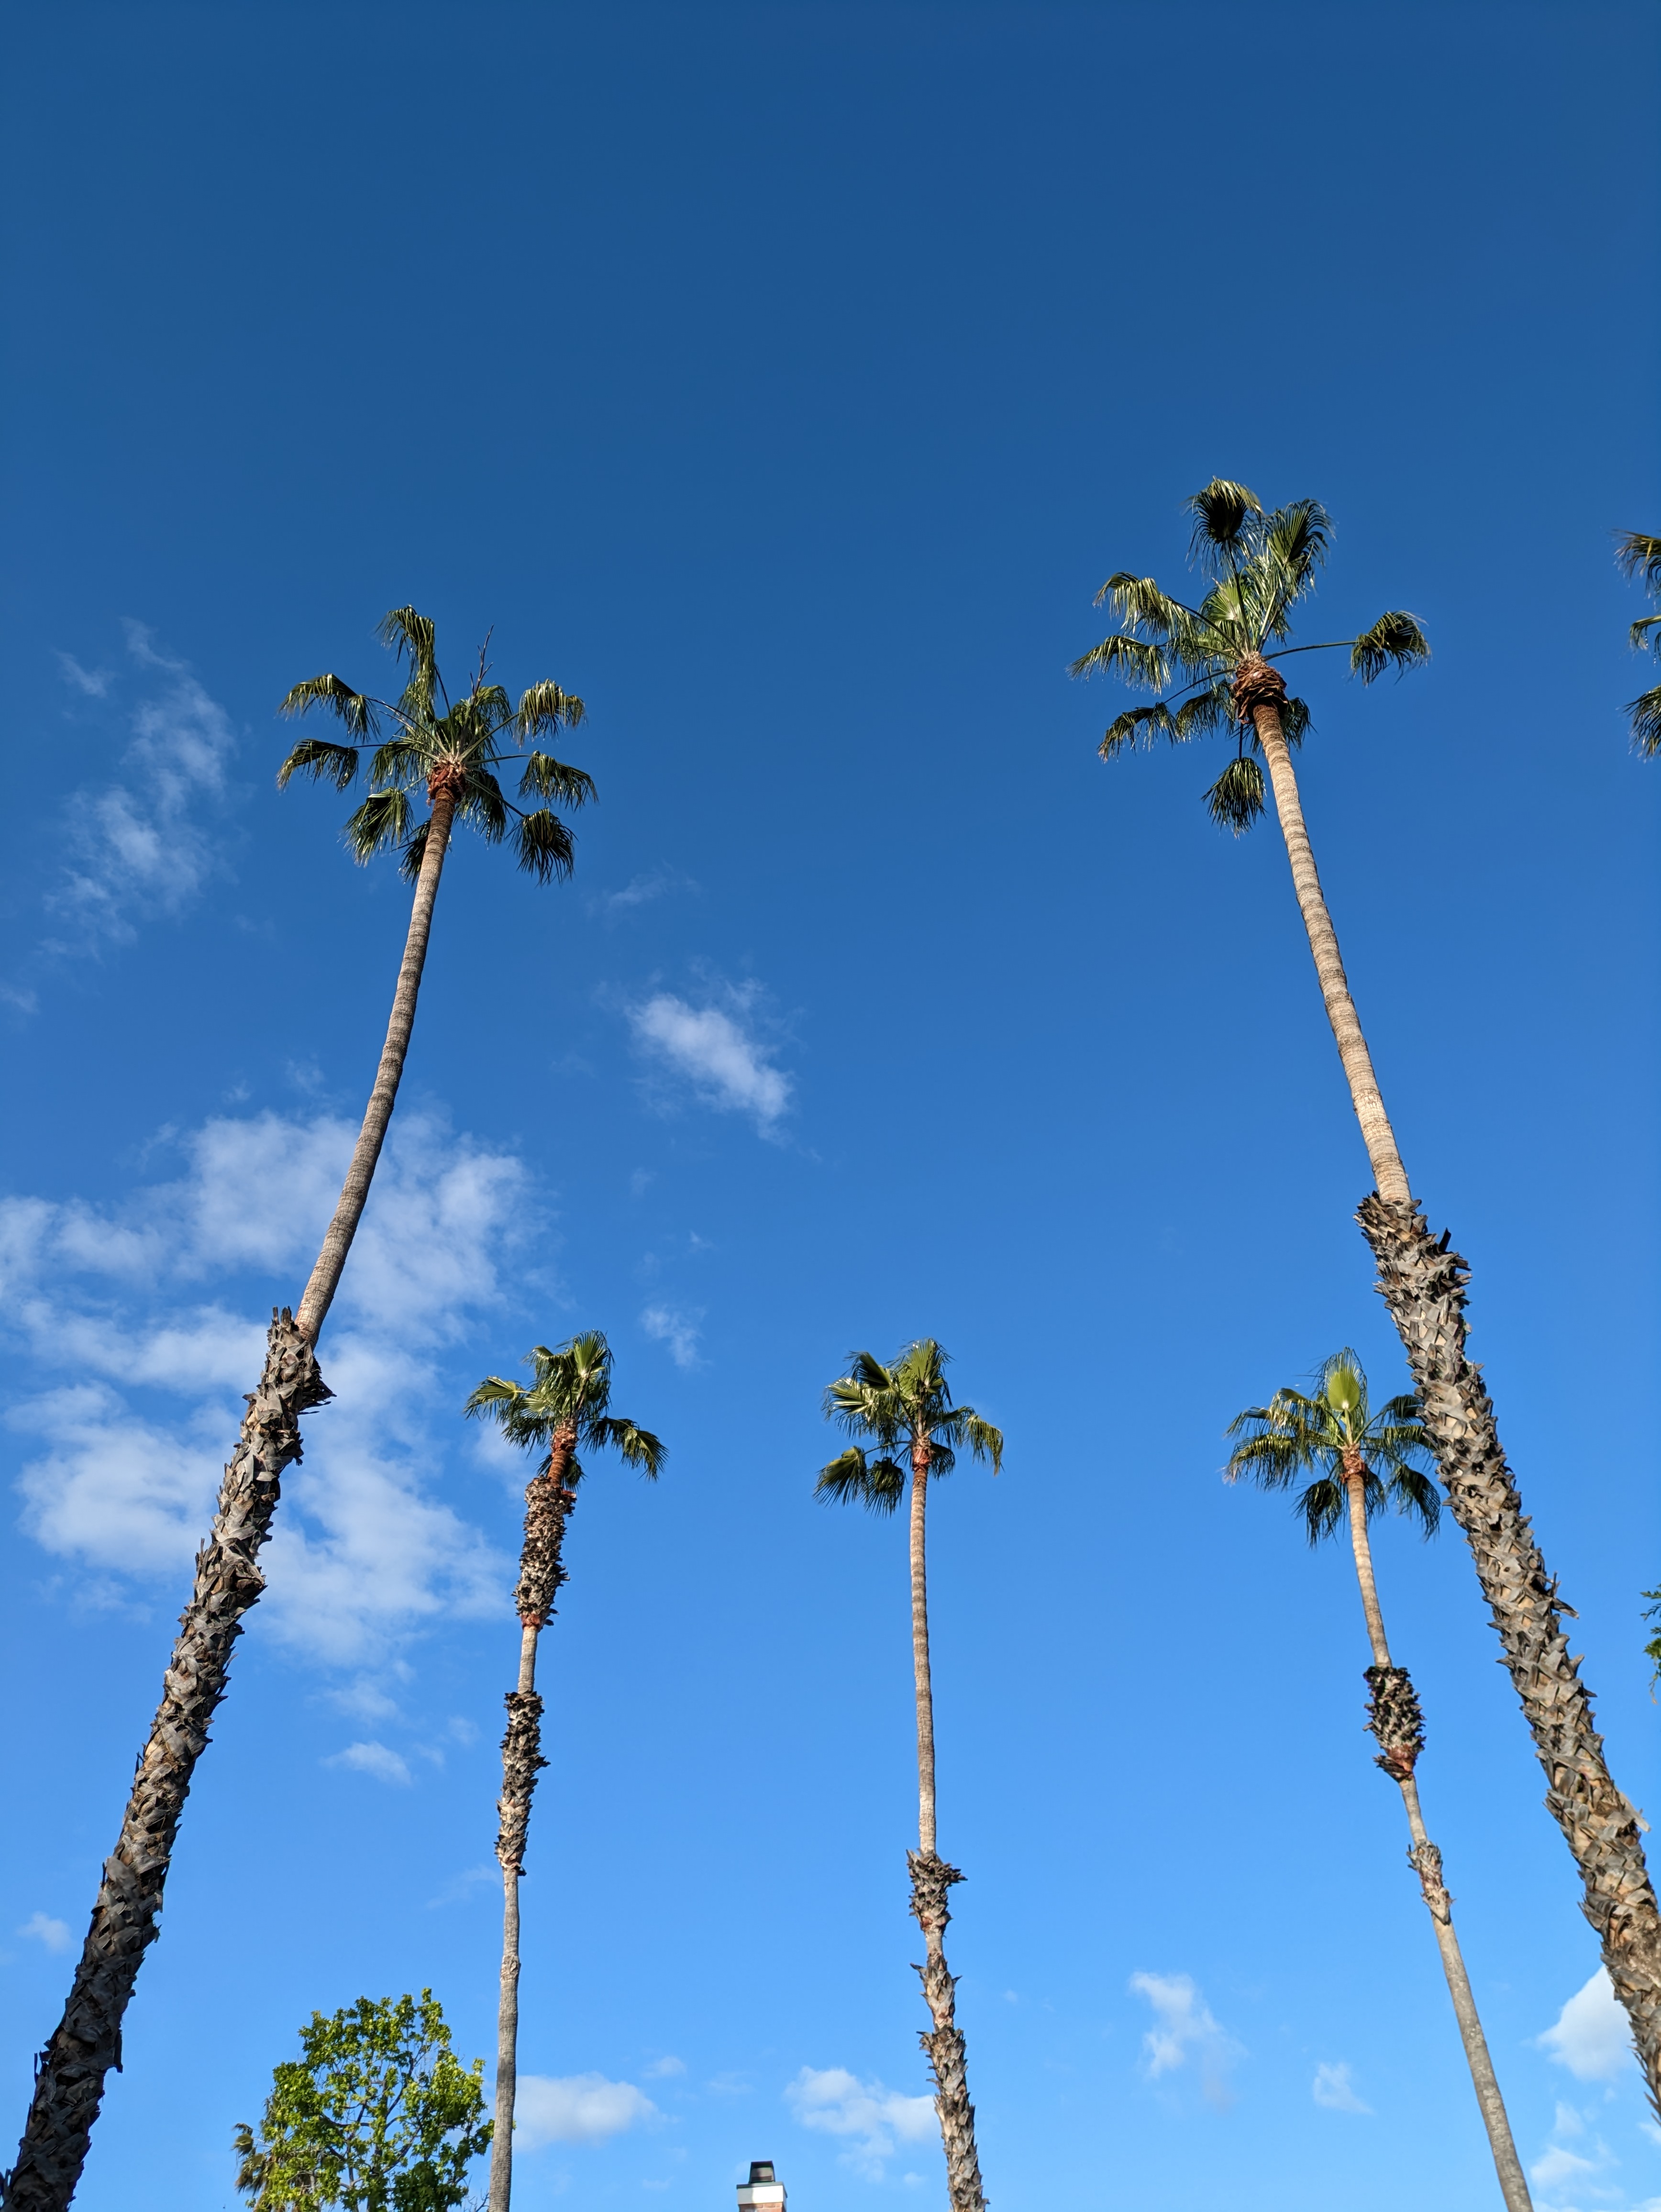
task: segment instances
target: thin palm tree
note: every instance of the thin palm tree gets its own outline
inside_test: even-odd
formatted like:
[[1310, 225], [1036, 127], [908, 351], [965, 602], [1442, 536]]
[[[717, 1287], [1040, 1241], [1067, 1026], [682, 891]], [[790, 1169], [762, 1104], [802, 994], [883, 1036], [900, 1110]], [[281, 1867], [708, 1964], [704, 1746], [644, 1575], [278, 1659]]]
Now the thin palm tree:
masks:
[[609, 1412], [613, 1357], [603, 1334], [588, 1331], [552, 1348], [536, 1345], [526, 1358], [534, 1375], [529, 1386], [493, 1375], [480, 1383], [465, 1403], [467, 1416], [493, 1419], [510, 1443], [543, 1455], [527, 1489], [520, 1570], [513, 1600], [522, 1628], [517, 1688], [507, 1695], [508, 1725], [502, 1745], [503, 1778], [496, 1850], [504, 1884], [503, 1948], [500, 1977], [497, 2065], [487, 2212], [508, 2212], [511, 2198], [520, 1971], [520, 1885], [536, 1776], [545, 1764], [539, 1744], [544, 1701], [534, 1687], [538, 1637], [554, 1614], [556, 1593], [568, 1578], [563, 1565], [563, 1534], [584, 1472], [577, 1449], [611, 1449], [648, 1477], [656, 1479], [667, 1455], [657, 1436]]
[[1562, 1831], [1583, 1879], [1583, 1910], [1599, 1937], [1604, 1965], [1629, 2017], [1652, 2104], [1661, 2114], [1661, 1918], [1641, 1844], [1639, 1814], [1609, 1775], [1591, 1700], [1561, 1626], [1563, 1607], [1524, 1515], [1479, 1368], [1467, 1357], [1466, 1261], [1431, 1231], [1411, 1192], [1348, 987], [1303, 817], [1291, 753], [1311, 727], [1305, 703], [1289, 696], [1279, 661], [1297, 652], [1342, 650], [1364, 683], [1425, 661], [1429, 650], [1415, 617], [1390, 611], [1357, 635], [1290, 645], [1292, 611], [1312, 589], [1329, 549], [1331, 523], [1319, 503], [1306, 499], [1268, 514], [1247, 487], [1218, 478], [1189, 500], [1192, 556], [1208, 583], [1196, 606], [1168, 595], [1153, 579], [1120, 572], [1098, 594], [1119, 615], [1120, 629], [1072, 665], [1075, 676], [1109, 671], [1159, 696], [1116, 717], [1100, 744], [1104, 759], [1161, 736], [1174, 743], [1225, 729], [1237, 733], [1237, 751], [1205, 796], [1213, 817], [1239, 834], [1263, 811], [1265, 763], [1325, 1006], [1377, 1184], [1357, 1211], [1418, 1390], [1420, 1411], [1455, 1517], [1466, 1538], [1548, 1784], [1547, 1805]]
[[928, 1480], [949, 1474], [961, 1448], [1000, 1470], [1003, 1445], [1002, 1433], [969, 1407], [954, 1405], [943, 1372], [948, 1357], [934, 1340], [914, 1341], [886, 1368], [864, 1351], [850, 1355], [850, 1372], [830, 1384], [824, 1401], [826, 1416], [853, 1437], [862, 1438], [822, 1469], [815, 1489], [824, 1499], [858, 1503], [883, 1514], [895, 1511], [910, 1481], [910, 1562], [919, 1796], [919, 1850], [907, 1853], [912, 1893], [911, 1911], [926, 1936], [926, 1963], [918, 1968], [934, 2027], [919, 2038], [934, 2074], [952, 2212], [985, 2212], [972, 2106], [967, 2088], [964, 2039], [955, 2021], [955, 1980], [947, 1969], [943, 1946], [950, 1887], [964, 1877], [937, 1853], [934, 1715], [928, 1613], [925, 1532]]
[[[1658, 611], [1633, 622], [1629, 629], [1629, 642], [1635, 651], [1651, 650], [1661, 657], [1661, 537], [1641, 532], [1622, 532], [1617, 539], [1616, 562], [1624, 576], [1640, 579]], [[1661, 685], [1640, 694], [1626, 709], [1632, 725], [1634, 748], [1648, 759], [1661, 756]]]
[[[571, 832], [547, 805], [526, 812], [506, 799], [496, 777], [504, 750], [583, 719], [582, 702], [547, 680], [530, 686], [515, 708], [489, 677], [483, 653], [468, 693], [451, 703], [435, 660], [434, 624], [407, 605], [387, 614], [379, 635], [409, 665], [409, 680], [395, 702], [357, 693], [332, 673], [295, 685], [281, 704], [286, 715], [325, 708], [344, 725], [344, 742], [304, 739], [282, 764], [279, 784], [301, 773], [347, 788], [384, 724], [391, 730], [370, 753], [370, 793], [346, 825], [349, 845], [358, 861], [395, 849], [415, 886], [411, 918], [381, 1057], [345, 1182], [298, 1310], [273, 1314], [265, 1370], [244, 1420], [164, 1680], [163, 1696], [137, 1766], [115, 1850], [105, 1865], [85, 1944], [62, 2018], [38, 2062], [34, 2090], [15, 2165], [0, 2184], [6, 2212], [64, 2212], [80, 2178], [110, 2068], [120, 2065], [121, 2026], [145, 1950], [155, 1938], [173, 1844], [210, 1721], [227, 1687], [228, 1664], [243, 1617], [265, 1588], [258, 1561], [277, 1506], [282, 1474], [301, 1456], [300, 1415], [329, 1398], [313, 1352], [362, 1212], [394, 1104], [411, 1032], [435, 898], [454, 821], [466, 820], [492, 842], [511, 833], [519, 863], [545, 882], [570, 874]], [[523, 763], [520, 793], [577, 807], [594, 795], [590, 778], [533, 746]], [[424, 790], [429, 811], [417, 820], [411, 799]]]
[[1265, 1407], [1249, 1407], [1231, 1423], [1228, 1433], [1240, 1437], [1224, 1469], [1228, 1480], [1245, 1476], [1267, 1489], [1283, 1490], [1305, 1475], [1311, 1477], [1294, 1502], [1314, 1547], [1347, 1522], [1372, 1659], [1365, 1674], [1370, 1693], [1368, 1725], [1381, 1747], [1376, 1763], [1401, 1790], [1413, 1843], [1409, 1854], [1429, 1911], [1468, 2063], [1508, 2212], [1531, 2212], [1531, 2203], [1455, 1931], [1439, 1850], [1427, 1834], [1415, 1771], [1425, 1740], [1421, 1709], [1409, 1673], [1391, 1661], [1376, 1584], [1368, 1532], [1369, 1521], [1388, 1506], [1418, 1520], [1428, 1537], [1439, 1519], [1440, 1497], [1422, 1464], [1433, 1458], [1413, 1395], [1396, 1396], [1372, 1413], [1365, 1371], [1357, 1355], [1347, 1347], [1329, 1358], [1317, 1371], [1312, 1394], [1283, 1387]]

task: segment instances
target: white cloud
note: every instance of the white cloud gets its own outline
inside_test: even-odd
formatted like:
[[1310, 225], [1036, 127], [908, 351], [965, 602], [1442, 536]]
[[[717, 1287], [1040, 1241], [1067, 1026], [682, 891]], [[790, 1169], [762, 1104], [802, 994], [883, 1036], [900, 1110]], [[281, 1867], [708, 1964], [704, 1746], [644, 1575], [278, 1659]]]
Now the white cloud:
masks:
[[1548, 2149], [1530, 2166], [1530, 2177], [1538, 2187], [1544, 2189], [1555, 2188], [1562, 2183], [1598, 2171], [1600, 2162], [1586, 2159], [1560, 2145]]
[[1185, 1974], [1169, 1976], [1139, 1972], [1130, 1978], [1129, 1989], [1146, 1998], [1154, 2012], [1155, 2027], [1144, 2033], [1145, 2070], [1149, 2080], [1183, 2068], [1192, 2059], [1197, 2066], [1203, 2095], [1213, 2104], [1223, 2105], [1230, 2100], [1226, 2073], [1244, 2053], [1243, 2049], [1221, 2027], [1205, 2003], [1192, 1978]]
[[1342, 2062], [1317, 2063], [1311, 2087], [1312, 2097], [1317, 2105], [1327, 2109], [1358, 2114], [1370, 2114], [1372, 2109], [1361, 2100], [1353, 2084], [1349, 2063]]
[[894, 2153], [896, 2141], [922, 2142], [938, 2126], [933, 2098], [887, 2090], [879, 2081], [862, 2082], [847, 2069], [818, 2069], [805, 2065], [783, 2094], [794, 2118], [803, 2126], [851, 2140], [840, 2161], [865, 2179], [877, 2181], [883, 2178], [885, 2160]]
[[532, 2149], [550, 2142], [598, 2142], [657, 2116], [657, 2108], [638, 2087], [625, 2081], [612, 2081], [596, 2071], [568, 2077], [546, 2077], [520, 2073], [518, 2078], [515, 2107], [515, 2148]]
[[16, 1930], [20, 1936], [40, 1942], [49, 1952], [60, 1953], [69, 1949], [72, 1940], [70, 1928], [64, 1922], [38, 1911]]
[[672, 2078], [684, 2075], [687, 2070], [684, 2061], [672, 2055], [666, 2055], [646, 2067], [644, 2070], [648, 2078]]
[[381, 1782], [399, 1786], [410, 1786], [412, 1778], [410, 1769], [403, 1756], [377, 1741], [354, 1742], [323, 1762], [326, 1765], [362, 1772]]
[[65, 679], [71, 686], [87, 696], [102, 698], [107, 695], [113, 672], [102, 669], [90, 670], [83, 667], [75, 657], [66, 652], [59, 651], [57, 656]]
[[589, 901], [590, 908], [610, 914], [623, 912], [649, 903], [672, 891], [684, 889], [696, 891], [698, 887], [693, 880], [672, 868], [662, 867], [647, 873], [636, 874], [620, 890], [600, 894]]
[[1615, 1996], [1606, 1970], [1601, 1966], [1585, 1984], [1565, 2003], [1556, 2022], [1536, 2039], [1537, 2045], [1579, 2080], [1608, 2080], [1617, 2076], [1634, 2060], [1630, 2025], [1627, 2014]]
[[701, 1364], [697, 1349], [701, 1332], [697, 1324], [697, 1316], [679, 1309], [657, 1304], [643, 1310], [639, 1322], [647, 1334], [655, 1340], [665, 1343], [676, 1366], [689, 1371]]
[[772, 1048], [754, 1036], [748, 1020], [758, 992], [754, 985], [740, 989], [723, 988], [726, 1007], [711, 1004], [698, 1007], [672, 994], [660, 993], [627, 1011], [636, 1043], [641, 1048], [690, 1082], [697, 1097], [713, 1108], [750, 1114], [762, 1134], [770, 1135], [790, 1103], [793, 1079], [771, 1064]]

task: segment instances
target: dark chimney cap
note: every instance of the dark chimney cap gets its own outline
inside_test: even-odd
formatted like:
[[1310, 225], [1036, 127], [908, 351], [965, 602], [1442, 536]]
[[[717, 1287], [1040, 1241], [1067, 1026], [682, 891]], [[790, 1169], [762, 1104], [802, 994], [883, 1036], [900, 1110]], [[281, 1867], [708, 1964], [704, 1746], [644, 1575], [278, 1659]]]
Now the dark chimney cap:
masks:
[[750, 2165], [749, 2185], [772, 2184], [776, 2179], [773, 2162], [770, 2160], [753, 2160]]

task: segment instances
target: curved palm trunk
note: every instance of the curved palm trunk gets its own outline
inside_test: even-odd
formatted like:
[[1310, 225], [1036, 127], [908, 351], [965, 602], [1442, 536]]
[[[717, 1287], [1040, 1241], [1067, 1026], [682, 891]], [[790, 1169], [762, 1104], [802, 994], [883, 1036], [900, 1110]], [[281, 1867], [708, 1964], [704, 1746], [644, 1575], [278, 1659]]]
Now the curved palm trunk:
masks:
[[1465, 1262], [1432, 1234], [1412, 1198], [1345, 975], [1308, 838], [1280, 709], [1286, 686], [1277, 670], [1253, 654], [1242, 660], [1233, 688], [1237, 707], [1254, 725], [1267, 763], [1297, 895], [1326, 1006], [1378, 1186], [1357, 1212], [1378, 1268], [1379, 1285], [1403, 1343], [1451, 1510], [1466, 1537], [1548, 1784], [1547, 1806], [1561, 1829], [1583, 1880], [1582, 1910], [1599, 1936], [1603, 1962], [1629, 2019], [1652, 2106], [1661, 2115], [1661, 1915], [1643, 1852], [1636, 1811], [1609, 1776], [1591, 1703], [1561, 1626], [1562, 1605], [1542, 1560], [1506, 1460], [1480, 1370], [1466, 1358]]
[[1408, 1858], [1418, 1872], [1507, 2212], [1532, 2212], [1531, 2202], [1451, 1919], [1451, 1899], [1442, 1881], [1440, 1852], [1427, 1836], [1419, 1801], [1415, 1767], [1424, 1738], [1418, 1700], [1406, 1670], [1392, 1666], [1375, 1584], [1366, 1518], [1363, 1468], [1359, 1455], [1346, 1458], [1344, 1469], [1353, 1550], [1373, 1661], [1366, 1673], [1372, 1694], [1368, 1723], [1382, 1747], [1377, 1764], [1399, 1784], [1414, 1842]]
[[538, 1635], [553, 1615], [556, 1592], [567, 1578], [562, 1563], [563, 1532], [575, 1498], [563, 1484], [575, 1437], [554, 1440], [548, 1467], [527, 1487], [520, 1574], [514, 1601], [522, 1625], [518, 1687], [506, 1698], [508, 1722], [502, 1745], [503, 1773], [496, 1854], [502, 1869], [504, 1893], [503, 1946], [500, 1976], [497, 2063], [487, 2212], [508, 2212], [511, 2197], [517, 2054], [520, 1911], [519, 1891], [537, 1773], [548, 1764], [539, 1751], [543, 1700], [534, 1689]]
[[196, 1582], [164, 1679], [164, 1692], [136, 1774], [114, 1855], [106, 1863], [90, 1927], [62, 2019], [38, 2062], [34, 2093], [15, 2168], [0, 2183], [0, 2204], [9, 2212], [66, 2212], [82, 2172], [109, 2069], [120, 2067], [121, 2023], [145, 1949], [155, 1938], [172, 1847], [210, 1717], [225, 1692], [229, 1658], [243, 1617], [265, 1588], [256, 1563], [277, 1503], [281, 1472], [301, 1455], [297, 1415], [329, 1398], [312, 1352], [363, 1209], [402, 1074], [455, 802], [452, 789], [433, 790], [432, 819], [379, 1069], [346, 1181], [298, 1312], [273, 1320], [265, 1372], [245, 1418], [239, 1447], [225, 1470], [215, 1522], [197, 1562]]
[[918, 2038], [934, 2075], [952, 2212], [986, 2212], [975, 2134], [975, 2114], [967, 2087], [964, 2039], [955, 2021], [955, 1980], [946, 1966], [943, 1944], [949, 1887], [964, 1877], [937, 1856], [932, 1691], [927, 1607], [925, 1525], [930, 1449], [925, 1440], [913, 1449], [910, 1546], [914, 1662], [918, 1753], [920, 1850], [907, 1853], [912, 1893], [910, 1908], [926, 1937], [926, 1960], [918, 1970], [934, 2026]]

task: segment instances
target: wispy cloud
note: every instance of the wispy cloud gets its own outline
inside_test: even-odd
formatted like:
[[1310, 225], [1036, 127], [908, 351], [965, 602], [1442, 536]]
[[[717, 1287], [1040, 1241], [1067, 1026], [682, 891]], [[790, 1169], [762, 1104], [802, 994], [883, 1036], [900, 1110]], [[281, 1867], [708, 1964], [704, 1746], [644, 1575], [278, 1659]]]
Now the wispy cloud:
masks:
[[644, 1309], [640, 1316], [640, 1325], [649, 1337], [666, 1345], [675, 1364], [684, 1371], [693, 1370], [701, 1364], [698, 1350], [701, 1332], [697, 1324], [703, 1310], [691, 1314], [666, 1304], [654, 1304]]
[[1244, 2051], [1215, 2019], [1190, 1976], [1137, 1972], [1130, 1978], [1129, 1989], [1147, 1999], [1153, 2012], [1156, 2025], [1143, 2036], [1145, 2072], [1151, 2081], [1193, 2063], [1199, 2075], [1202, 2094], [1213, 2104], [1223, 2106], [1232, 2100], [1226, 2076]]
[[325, 1760], [324, 1765], [362, 1772], [386, 1784], [405, 1787], [410, 1786], [412, 1777], [407, 1762], [400, 1754], [377, 1741], [354, 1742]]
[[666, 2054], [645, 2067], [644, 2071], [648, 2078], [664, 2079], [684, 2076], [687, 2071], [685, 2062], [672, 2054]]
[[61, 1953], [70, 1948], [71, 1931], [64, 1921], [37, 1911], [16, 1931], [24, 1938], [38, 1942], [52, 1953]]
[[1314, 2103], [1326, 2109], [1362, 2115], [1371, 2114], [1372, 2109], [1361, 2100], [1352, 2081], [1350, 2066], [1347, 2062], [1317, 2063], [1311, 2087]]
[[757, 1033], [757, 986], [715, 987], [702, 1006], [663, 991], [627, 1009], [636, 1047], [662, 1068], [685, 1081], [701, 1103], [717, 1109], [749, 1115], [762, 1134], [771, 1136], [790, 1104], [794, 1085], [790, 1076], [773, 1065], [774, 1048]]
[[693, 879], [672, 868], [664, 867], [636, 875], [620, 890], [596, 894], [588, 901], [589, 909], [609, 916], [618, 915], [654, 902], [674, 892], [683, 890], [696, 892], [699, 887]]
[[1537, 2045], [1579, 2080], [1612, 2080], [1634, 2062], [1629, 2020], [1615, 1995], [1606, 1970], [1601, 1966], [1584, 1986], [1565, 2003], [1555, 2023], [1536, 2039]]
[[65, 681], [84, 696], [100, 699], [107, 696], [113, 677], [113, 672], [102, 668], [92, 670], [86, 668], [71, 654], [59, 650], [57, 656]]
[[591, 2072], [568, 2077], [547, 2077], [521, 2073], [518, 2078], [515, 2106], [515, 2148], [532, 2149], [551, 2142], [597, 2143], [658, 2116], [656, 2106], [636, 2085]]
[[931, 2096], [910, 2096], [888, 2089], [879, 2081], [862, 2081], [844, 2068], [818, 2069], [804, 2065], [783, 2094], [794, 2118], [803, 2126], [847, 2139], [849, 2145], [839, 2160], [867, 2180], [880, 2180], [897, 2142], [919, 2142], [929, 2137], [938, 2124]]

